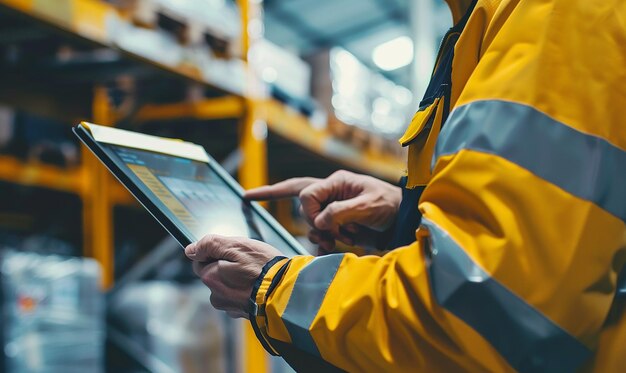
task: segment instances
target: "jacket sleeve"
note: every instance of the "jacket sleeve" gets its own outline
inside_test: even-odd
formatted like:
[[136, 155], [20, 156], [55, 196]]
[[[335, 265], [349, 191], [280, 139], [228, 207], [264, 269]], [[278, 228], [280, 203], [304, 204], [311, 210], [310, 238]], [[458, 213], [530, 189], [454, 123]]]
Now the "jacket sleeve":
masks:
[[296, 257], [276, 264], [262, 280], [269, 285], [259, 289], [254, 300], [262, 310], [254, 320], [266, 338], [281, 341], [347, 371], [575, 371], [592, 355], [615, 293], [617, 274], [625, 260], [622, 246], [626, 217], [626, 139], [620, 105], [626, 103], [626, 78], [624, 74], [626, 2], [618, 1], [564, 1], [503, 2], [485, 33], [479, 61], [438, 139], [433, 162], [433, 177], [422, 195], [419, 206], [424, 218], [413, 243], [380, 257], [338, 254], [321, 257]]

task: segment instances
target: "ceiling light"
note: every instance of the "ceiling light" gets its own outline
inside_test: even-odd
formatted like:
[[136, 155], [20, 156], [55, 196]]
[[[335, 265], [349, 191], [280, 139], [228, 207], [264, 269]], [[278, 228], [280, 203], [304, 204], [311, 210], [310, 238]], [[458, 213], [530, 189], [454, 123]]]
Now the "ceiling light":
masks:
[[414, 50], [413, 41], [407, 36], [402, 36], [386, 42], [379, 45], [373, 50], [372, 57], [375, 64], [381, 69], [387, 71], [391, 71], [408, 65], [413, 61], [414, 55]]

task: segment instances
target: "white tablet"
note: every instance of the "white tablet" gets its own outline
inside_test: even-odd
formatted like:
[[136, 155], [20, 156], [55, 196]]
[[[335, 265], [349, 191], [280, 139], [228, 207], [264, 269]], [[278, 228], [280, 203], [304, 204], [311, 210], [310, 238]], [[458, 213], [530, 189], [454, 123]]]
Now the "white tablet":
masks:
[[242, 187], [200, 146], [192, 143], [152, 136], [83, 122], [72, 129], [80, 139], [170, 234], [184, 247], [208, 234], [246, 237], [263, 241], [278, 249], [286, 256], [309, 254], [269, 213], [256, 203], [244, 200]]

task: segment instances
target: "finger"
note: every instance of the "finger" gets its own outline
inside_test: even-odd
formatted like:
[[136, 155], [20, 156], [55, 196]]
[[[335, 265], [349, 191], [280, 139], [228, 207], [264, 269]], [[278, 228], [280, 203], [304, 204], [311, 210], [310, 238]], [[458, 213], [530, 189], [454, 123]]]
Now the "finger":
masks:
[[336, 239], [350, 246], [354, 246], [355, 240], [352, 233], [345, 231], [343, 231], [340, 226], [339, 233], [335, 236], [330, 232], [326, 231], [324, 232], [313, 229], [308, 232], [307, 236], [310, 242], [314, 244], [321, 245], [323, 241], [329, 241], [326, 243], [324, 243], [324, 246], [334, 247], [333, 243], [335, 239]]
[[[261, 272], [262, 265], [255, 269], [251, 266], [246, 266], [240, 262], [218, 261], [218, 275], [220, 276], [220, 280], [225, 286], [234, 291], [245, 291], [245, 295], [244, 298], [247, 299], [251, 290], [252, 285]], [[243, 270], [244, 267], [248, 269]]]
[[330, 231], [320, 231], [315, 229], [311, 229], [308, 233], [308, 237], [311, 242], [315, 244], [319, 244], [326, 241], [330, 242], [334, 242], [335, 238]]
[[321, 240], [321, 233], [318, 231], [314, 229], [313, 229], [309, 231], [307, 236], [308, 236], [309, 241], [314, 244], [318, 244]]
[[322, 231], [313, 228], [313, 229], [309, 230], [308, 234], [308, 238], [310, 239], [312, 243], [317, 243], [321, 241], [323, 241], [334, 240], [334, 239], [331, 232], [326, 231]]
[[349, 224], [338, 226], [338, 234], [337, 239], [345, 244], [349, 246], [353, 246], [358, 245], [358, 242], [360, 229], [358, 224], [350, 223]]
[[351, 233], [345, 230], [340, 226], [338, 226], [337, 232], [336, 239], [350, 246], [353, 246], [355, 242], [354, 234]]
[[193, 271], [198, 277], [201, 276], [202, 271], [207, 265], [218, 262], [216, 261], [210, 261], [204, 262], [192, 261], [192, 269]]
[[304, 218], [309, 225], [309, 226], [313, 227], [313, 222], [306, 214], [302, 205], [301, 203], [298, 210], [299, 211], [299, 215]]
[[212, 290], [222, 286], [219, 280], [217, 262], [215, 262], [208, 264], [198, 262], [194, 262], [192, 265], [194, 272], [201, 280], [204, 284]]
[[320, 230], [330, 230], [335, 233], [338, 229], [338, 226], [350, 223], [357, 222], [363, 216], [363, 209], [367, 204], [367, 196], [362, 195], [351, 199], [333, 202], [325, 207], [316, 217], [314, 221], [314, 227]]
[[199, 262], [194, 261], [193, 263], [192, 261], [192, 269], [195, 275], [199, 277], [201, 277], [201, 275], [204, 269], [204, 267], [208, 265], [207, 263]]
[[320, 239], [319, 243], [318, 241], [319, 250], [324, 252], [327, 253], [331, 253], [335, 251], [336, 242], [331, 232], [323, 231], [325, 232], [321, 232]]
[[244, 194], [244, 198], [251, 200], [266, 200], [283, 198], [294, 197], [298, 196], [303, 189], [320, 180], [320, 179], [308, 177], [302, 178], [292, 178], [272, 185], [268, 185], [248, 190]]
[[330, 254], [335, 252], [335, 240], [322, 240], [318, 245], [318, 255], [325, 255]]
[[233, 260], [234, 248], [240, 247], [242, 244], [242, 238], [238, 237], [229, 237], [211, 234], [205, 236], [197, 242], [189, 245], [185, 248], [185, 253], [187, 257], [195, 261], [203, 262], [207, 262], [219, 260]]
[[300, 213], [311, 226], [314, 226], [314, 221], [327, 202], [331, 192], [329, 191], [330, 187], [326, 179], [316, 184], [311, 185], [300, 192], [299, 197], [301, 205], [300, 208]]
[[229, 263], [231, 262], [220, 261], [212, 263], [206, 264], [194, 262], [194, 271], [205, 285], [207, 286], [216, 297], [226, 298], [232, 301], [236, 299], [247, 299], [250, 291], [246, 289], [234, 288], [224, 281], [224, 276], [222, 275], [224, 263]]
[[311, 185], [302, 190], [299, 196], [304, 214], [305, 218], [312, 224], [324, 208], [330, 202], [349, 199], [355, 197], [359, 192], [359, 190], [348, 186], [346, 179], [352, 174], [345, 171], [338, 171], [327, 178]]

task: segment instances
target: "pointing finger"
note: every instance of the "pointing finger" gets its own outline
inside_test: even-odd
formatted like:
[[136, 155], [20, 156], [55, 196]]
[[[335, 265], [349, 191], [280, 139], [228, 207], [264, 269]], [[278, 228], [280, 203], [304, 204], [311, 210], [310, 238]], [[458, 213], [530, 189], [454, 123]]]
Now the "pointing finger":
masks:
[[301, 191], [310, 185], [320, 180], [320, 179], [308, 177], [301, 178], [292, 178], [272, 185], [268, 185], [252, 189], [245, 192], [244, 198], [251, 200], [267, 200], [294, 197], [298, 196]]

